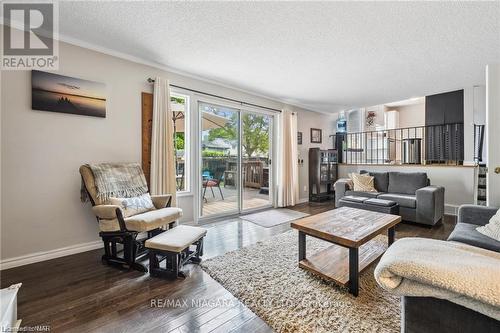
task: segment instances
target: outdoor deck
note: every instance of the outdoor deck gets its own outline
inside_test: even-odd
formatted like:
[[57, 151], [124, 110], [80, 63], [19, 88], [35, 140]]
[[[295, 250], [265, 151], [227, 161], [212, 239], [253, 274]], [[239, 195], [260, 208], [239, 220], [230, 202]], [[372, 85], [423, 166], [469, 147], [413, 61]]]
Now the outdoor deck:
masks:
[[[202, 216], [208, 216], [210, 215], [233, 211], [237, 211], [238, 207], [238, 198], [237, 189], [233, 187], [225, 187], [221, 186], [222, 192], [224, 196], [224, 201], [221, 197], [218, 187], [213, 187], [215, 198], [212, 194], [211, 189], [207, 187], [206, 196], [207, 201], [203, 203], [203, 212]], [[269, 205], [269, 195], [265, 194], [259, 194], [259, 190], [249, 187], [245, 187], [243, 191], [243, 209], [251, 209]]]

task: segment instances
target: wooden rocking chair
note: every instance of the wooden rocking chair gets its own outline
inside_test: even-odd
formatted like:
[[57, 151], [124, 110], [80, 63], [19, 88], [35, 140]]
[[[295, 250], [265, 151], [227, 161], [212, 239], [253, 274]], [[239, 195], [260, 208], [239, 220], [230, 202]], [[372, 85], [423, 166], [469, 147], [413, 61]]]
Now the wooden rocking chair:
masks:
[[[105, 201], [101, 200], [97, 197], [97, 189], [95, 183], [94, 176], [90, 168], [86, 165], [82, 165], [79, 170], [87, 193], [93, 207], [92, 209], [98, 222], [100, 230], [99, 235], [102, 239], [104, 244], [104, 254], [102, 258], [103, 263], [129, 269], [135, 269], [144, 272], [148, 271], [147, 267], [139, 262], [148, 257], [148, 251], [143, 244], [146, 240], [155, 236], [164, 231], [164, 226], [171, 228], [175, 226], [177, 221], [182, 215], [182, 209], [175, 207], [171, 207], [171, 194], [150, 196], [156, 209], [128, 217], [124, 217], [121, 207], [116, 205], [112, 205]], [[145, 233], [146, 237], [138, 239], [139, 233]], [[118, 244], [122, 244], [122, 249], [118, 249]]]

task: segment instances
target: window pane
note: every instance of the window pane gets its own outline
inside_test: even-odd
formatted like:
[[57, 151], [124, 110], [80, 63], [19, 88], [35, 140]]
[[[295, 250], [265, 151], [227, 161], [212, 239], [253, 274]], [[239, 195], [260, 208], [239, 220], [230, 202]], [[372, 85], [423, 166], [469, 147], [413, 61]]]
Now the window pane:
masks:
[[184, 96], [175, 94], [171, 94], [171, 107], [173, 112], [174, 132], [174, 146], [176, 154], [175, 161], [177, 192], [188, 191], [188, 182], [187, 167], [189, 162], [187, 160], [188, 155], [186, 152], [189, 146], [188, 141], [189, 128], [187, 120], [188, 109], [189, 105], [187, 96]]
[[201, 115], [201, 145], [200, 149], [201, 155], [201, 167], [200, 171], [201, 175], [202, 217], [219, 214], [226, 214], [230, 212], [238, 212], [239, 206], [239, 181], [238, 176], [239, 154], [239, 110], [227, 107], [203, 103], [199, 102], [199, 111]]

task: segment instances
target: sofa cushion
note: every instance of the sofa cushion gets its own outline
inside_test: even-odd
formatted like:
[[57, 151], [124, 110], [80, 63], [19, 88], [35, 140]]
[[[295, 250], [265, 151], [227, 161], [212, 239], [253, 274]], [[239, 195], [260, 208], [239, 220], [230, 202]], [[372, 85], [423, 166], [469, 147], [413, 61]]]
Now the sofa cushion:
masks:
[[489, 250], [493, 251], [500, 252], [500, 242], [495, 240], [480, 233], [476, 229], [478, 226], [474, 224], [462, 223], [457, 223], [453, 231], [448, 238], [448, 241], [454, 241], [468, 244], [474, 246], [480, 247]]
[[360, 170], [360, 174], [368, 173], [369, 175], [374, 177], [374, 185], [375, 189], [379, 192], [388, 192], [389, 182], [389, 173], [387, 172], [371, 172], [364, 170]]
[[[126, 228], [131, 231], [143, 232], [152, 230], [168, 224], [177, 220], [182, 216], [182, 209], [175, 207], [164, 208], [150, 211], [123, 219], [125, 220]], [[120, 230], [119, 224], [117, 219], [106, 220], [102, 218], [99, 222], [100, 231], [116, 231]]]
[[348, 196], [366, 197], [369, 198], [375, 198], [381, 193], [375, 192], [370, 192], [354, 191], [350, 191], [350, 190], [345, 192], [345, 195]]
[[388, 200], [375, 198], [371, 198], [373, 199], [368, 199], [363, 202], [366, 204], [374, 205], [378, 206], [389, 207], [393, 206], [397, 204], [395, 201]]
[[415, 195], [403, 194], [392, 193], [388, 193], [386, 194], [381, 194], [376, 198], [380, 199], [389, 200], [397, 202], [400, 206], [410, 208], [416, 208], [416, 197]]
[[400, 172], [389, 172], [389, 180], [388, 193], [398, 193], [415, 195], [416, 190], [427, 186], [428, 184], [427, 174], [422, 172], [414, 172], [410, 173]]
[[347, 195], [340, 199], [346, 201], [362, 203], [369, 199], [368, 197], [356, 196]]

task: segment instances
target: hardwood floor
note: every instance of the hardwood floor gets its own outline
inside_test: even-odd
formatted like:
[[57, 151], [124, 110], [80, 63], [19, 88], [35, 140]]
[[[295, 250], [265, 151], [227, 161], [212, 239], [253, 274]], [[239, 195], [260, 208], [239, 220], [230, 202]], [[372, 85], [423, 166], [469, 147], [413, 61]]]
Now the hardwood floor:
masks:
[[[23, 319], [22, 326], [49, 325], [54, 332], [138, 332], [155, 331], [180, 333], [189, 332], [272, 332], [271, 328], [195, 264], [187, 266], [190, 276], [184, 280], [169, 281], [153, 278], [136, 271], [122, 271], [102, 265], [100, 259], [102, 250], [96, 250], [7, 270], [1, 272], [1, 288], [16, 283], [23, 282], [18, 298], [18, 316]], [[204, 226], [209, 228], [205, 243], [205, 258], [213, 257], [244, 246], [266, 239], [290, 229], [287, 224], [269, 228], [264, 228], [238, 218]], [[412, 236], [445, 239], [454, 227], [455, 218], [447, 215], [443, 222], [432, 228], [407, 224], [397, 225], [396, 238]], [[316, 214], [334, 208], [329, 204], [300, 204], [293, 209], [312, 214]]]

